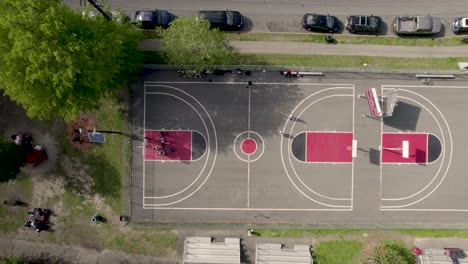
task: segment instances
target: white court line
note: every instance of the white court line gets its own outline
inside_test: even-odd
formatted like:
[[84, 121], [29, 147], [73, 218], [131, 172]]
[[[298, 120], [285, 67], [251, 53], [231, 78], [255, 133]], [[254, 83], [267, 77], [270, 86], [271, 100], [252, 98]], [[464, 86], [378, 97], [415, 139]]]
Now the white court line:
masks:
[[[145, 184], [145, 178], [146, 168], [145, 163], [145, 159], [146, 143], [143, 147], [142, 154], [143, 154], [142, 158], [143, 176], [143, 185], [142, 183], [143, 189], [143, 202], [142, 202], [144, 205], [145, 193], [145, 189], [146, 191]], [[145, 139], [145, 133], [146, 125], [145, 127], [146, 113], [146, 85], [144, 85], [144, 96], [143, 122], [143, 139], [145, 143], [144, 137]]]
[[[307, 83], [290, 83], [266, 82], [264, 83], [252, 83], [255, 85], [277, 85], [294, 86], [298, 85], [307, 86], [349, 86], [354, 87], [354, 84], [331, 84], [325, 83], [327, 84]], [[166, 81], [148, 81], [144, 83], [146, 84], [144, 85], [158, 84], [207, 84], [209, 83], [203, 82], [186, 82], [178, 81], [180, 82]], [[211, 82], [211, 83], [208, 84], [223, 84], [245, 85], [245, 82]]]
[[[251, 207], [250, 206], [250, 156], [252, 155], [248, 154], [247, 157], [247, 201], [247, 208]], [[252, 88], [250, 86], [248, 89], [248, 138], [250, 138], [251, 124], [250, 125], [251, 111], [251, 92]], [[255, 143], [256, 145], [257, 147], [257, 143]]]
[[395, 208], [383, 208], [385, 209], [380, 209], [380, 211], [398, 211], [417, 212], [468, 212], [468, 209], [419, 209], [417, 208], [413, 209]]
[[198, 210], [211, 211], [336, 211], [334, 212], [344, 211], [348, 212], [353, 210], [350, 208], [336, 209], [323, 208], [325, 209], [302, 209], [280, 208], [193, 208], [187, 207], [183, 208], [173, 207], [160, 207], [148, 205], [144, 204], [143, 209], [164, 210], [190, 210], [194, 211]]
[[[352, 160], [351, 177], [351, 210], [353, 210], [354, 202], [354, 162], [355, 158], [353, 156]], [[356, 94], [356, 90], [354, 86], [353, 88], [353, 100], [352, 109], [353, 113], [352, 118], [352, 130], [353, 140], [355, 140], [355, 110]], [[356, 152], [357, 150], [357, 143], [356, 145]]]
[[[425, 97], [417, 93], [407, 90], [402, 90], [413, 94], [419, 96], [428, 102], [438, 113], [444, 122], [448, 132], [449, 141], [450, 145], [450, 153], [448, 162], [447, 167], [442, 178], [432, 191], [430, 192], [422, 198], [414, 202], [408, 204], [397, 206], [385, 206], [382, 208], [398, 208], [410, 206], [421, 201], [425, 199], [433, 193], [442, 183], [447, 175], [449, 169], [451, 164], [453, 153], [453, 142], [452, 137], [451, 130], [445, 117], [437, 106], [436, 106], [429, 100]], [[445, 158], [445, 141], [444, 139], [442, 147], [443, 149], [444, 157], [442, 161], [442, 164]], [[437, 121], [443, 137], [445, 139], [444, 134], [440, 125]], [[419, 105], [422, 105], [426, 110], [426, 107], [421, 104]], [[431, 181], [431, 183], [433, 182], [435, 178]], [[417, 194], [413, 194], [411, 197]]]
[[448, 89], [446, 88], [461, 89], [468, 89], [468, 86], [433, 86], [415, 85], [383, 85], [381, 86], [386, 88], [384, 89], [388, 89], [387, 87], [395, 88], [399, 87], [408, 88], [427, 88], [431, 89], [436, 88], [441, 88]]
[[[328, 197], [316, 192], [306, 185], [302, 180], [297, 174], [293, 165], [292, 164], [291, 156], [295, 156], [290, 152], [292, 151], [290, 147], [292, 139], [288, 139], [287, 148], [288, 146], [287, 152], [289, 160], [289, 164], [291, 165], [291, 169], [294, 173], [296, 177], [301, 183], [303, 186], [316, 195], [325, 198], [333, 200], [351, 200], [348, 198], [334, 198]], [[326, 204], [318, 201], [312, 198], [303, 192], [296, 184], [291, 178], [285, 164], [285, 161], [283, 153], [283, 145], [281, 142], [280, 147], [280, 151], [282, 163], [287, 176], [293, 186], [304, 196], [310, 200], [314, 202], [325, 206], [334, 207], [341, 207], [334, 205]], [[308, 96], [298, 103], [294, 109], [292, 110], [291, 114], [294, 114], [299, 107], [305, 102], [314, 96], [326, 91], [345, 89], [354, 89], [354, 85], [353, 87], [332, 87], [320, 90]], [[320, 98], [309, 104], [306, 109], [317, 102], [327, 98], [335, 96], [335, 95], [331, 95], [324, 97]], [[289, 131], [291, 135], [294, 128], [295, 123], [293, 123]], [[287, 122], [284, 124], [283, 131], [286, 131]], [[296, 117], [300, 117], [305, 110], [304, 110]], [[343, 96], [350, 96], [352, 95], [340, 94]], [[282, 143], [283, 138], [281, 138]]]
[[[207, 132], [208, 134], [208, 127], [200, 112], [195, 108], [195, 106], [179, 96], [168, 93], [162, 92], [149, 92], [146, 94], [151, 95], [163, 95], [176, 98], [190, 106], [195, 113], [197, 113]], [[183, 189], [177, 192], [175, 192], [171, 194], [163, 196], [156, 196], [150, 198], [162, 199], [169, 198], [175, 196], [184, 192], [194, 185], [200, 178], [207, 165], [208, 161], [208, 156], [205, 162], [203, 167], [198, 175], [192, 183]], [[207, 149], [209, 144], [207, 141]], [[149, 198], [149, 197], [144, 196], [145, 198]], [[148, 160], [151, 161], [155, 161], [153, 160]]]
[[433, 133], [426, 133], [428, 134], [428, 138], [429, 140], [429, 135], [432, 135], [440, 142], [441, 146], [441, 152], [439, 156], [438, 155], [437, 159], [431, 162], [427, 162], [427, 164], [431, 164], [435, 163], [441, 158], [442, 154], [443, 146], [442, 147], [443, 142], [438, 136]]
[[[442, 168], [443, 163], [445, 159], [445, 141], [441, 141], [442, 147], [442, 161], [440, 166], [438, 170], [432, 179], [424, 188], [417, 192], [405, 197], [401, 198], [385, 198], [381, 200], [395, 201], [398, 200], [403, 200], [411, 198], [419, 194], [428, 188], [435, 180], [439, 174]], [[426, 110], [433, 118], [438, 126], [443, 138], [445, 138], [445, 135], [442, 129], [442, 127], [440, 123], [432, 112], [424, 105], [413, 99], [407, 97], [399, 96], [397, 97], [402, 98], [410, 101], [416, 104], [417, 104]], [[401, 91], [405, 91], [410, 92], [410, 91], [402, 89], [401, 90]], [[404, 164], [413, 165], [410, 163], [406, 163]], [[399, 134], [397, 133], [389, 133], [392, 134]], [[413, 134], [411, 133], [404, 133], [407, 134]], [[415, 93], [415, 94], [420, 96], [419, 94]], [[414, 165], [418, 165], [415, 162]], [[434, 107], [437, 109], [435, 106]], [[416, 134], [418, 133], [413, 133]]]
[[[379, 203], [380, 207], [382, 206], [383, 188], [383, 173], [382, 150], [381, 151], [383, 144], [383, 125], [384, 123], [383, 118], [380, 118], [380, 140], [381, 138], [379, 149], [379, 164], [380, 182], [380, 198]], [[384, 89], [382, 84], [381, 89], [381, 95], [383, 95]]]
[[[292, 139], [288, 139], [288, 151], [289, 161], [291, 165], [291, 169], [296, 177], [303, 186], [311, 192], [316, 195], [326, 199], [335, 200], [342, 200], [344, 201], [352, 199], [350, 198], [335, 198], [323, 195], [315, 191], [306, 184], [302, 180], [297, 173], [292, 163], [291, 156], [293, 156], [295, 160], [297, 160], [292, 153], [290, 145], [292, 144]], [[334, 94], [319, 98], [316, 100], [310, 103], [301, 111], [297, 117], [301, 117], [306, 110], [314, 104], [325, 99], [336, 97], [340, 97], [353, 96], [348, 94]], [[333, 205], [322, 203], [310, 197], [300, 190], [297, 186], [291, 179], [288, 172], [285, 167], [284, 163], [283, 161], [283, 166], [285, 170], [288, 177], [295, 188], [302, 194], [307, 198], [313, 201], [322, 205], [333, 207]], [[343, 89], [343, 87], [335, 87], [331, 88], [328, 88], [317, 92], [313, 94], [308, 96], [307, 98], [300, 102], [292, 112], [293, 114], [296, 110], [296, 109], [308, 99], [318, 94], [323, 91]], [[305, 162], [303, 163], [332, 164], [349, 164], [352, 162]], [[289, 134], [292, 134], [295, 124], [294, 122], [289, 131]], [[344, 89], [353, 89], [351, 88], [345, 87]], [[283, 129], [284, 131], [286, 127], [286, 123]], [[349, 131], [342, 133], [350, 133]], [[307, 133], [306, 136], [306, 143], [307, 141]], [[281, 156], [282, 154], [282, 149], [281, 150]], [[282, 143], [280, 147], [282, 148]]]
[[250, 206], [250, 155], [248, 155], [247, 170], [247, 208], [251, 207]]
[[[171, 205], [185, 200], [192, 196], [194, 194], [206, 183], [210, 176], [214, 168], [217, 156], [217, 139], [216, 128], [212, 119], [205, 107], [194, 97], [188, 93], [178, 88], [170, 86], [162, 85], [151, 85], [153, 86], [158, 87], [163, 87], [171, 89], [178, 91], [187, 96], [199, 104], [199, 105], [204, 111], [213, 129], [214, 140], [215, 144], [214, 156], [212, 164], [210, 170], [207, 175], [206, 177], [200, 185], [191, 193], [185, 197], [173, 202], [164, 204], [160, 204], [160, 206], [162, 206]], [[207, 128], [207, 150], [211, 149], [210, 148], [209, 130]], [[210, 152], [208, 150], [207, 152], [207, 161], [209, 160], [209, 156]], [[146, 92], [146, 83], [145, 85], [145, 94]], [[144, 205], [144, 200], [143, 203]]]

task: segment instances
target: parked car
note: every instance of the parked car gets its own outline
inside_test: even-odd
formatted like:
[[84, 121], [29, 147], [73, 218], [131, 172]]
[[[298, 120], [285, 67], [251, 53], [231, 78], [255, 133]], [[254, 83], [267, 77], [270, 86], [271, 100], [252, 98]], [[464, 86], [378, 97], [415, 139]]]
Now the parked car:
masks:
[[381, 17], [370, 15], [372, 16], [366, 16], [355, 15], [351, 16], [348, 16], [346, 22], [346, 28], [349, 32], [354, 33], [367, 33], [376, 34], [380, 32], [381, 32], [383, 22], [382, 21]]
[[434, 35], [440, 33], [442, 25], [440, 17], [434, 17], [428, 15], [424, 16], [406, 17], [407, 16], [400, 17], [396, 17], [393, 22], [393, 26], [396, 34], [400, 36], [403, 35]]
[[340, 30], [341, 26], [340, 27], [341, 22], [334, 16], [307, 13], [303, 17], [302, 24], [305, 29], [310, 31], [314, 31], [334, 33]]
[[132, 15], [131, 20], [132, 23], [143, 29], [153, 29], [159, 26], [165, 28], [167, 28], [174, 19], [174, 15], [164, 10], [138, 10]]
[[202, 10], [197, 13], [199, 17], [203, 17], [210, 22], [212, 28], [217, 28], [221, 30], [238, 30], [242, 29], [243, 25], [244, 25], [243, 18], [240, 12], [236, 11], [227, 10], [223, 11], [208, 11]]
[[468, 32], [468, 17], [464, 17], [466, 18], [455, 18], [452, 23], [452, 29], [455, 34], [466, 33]]

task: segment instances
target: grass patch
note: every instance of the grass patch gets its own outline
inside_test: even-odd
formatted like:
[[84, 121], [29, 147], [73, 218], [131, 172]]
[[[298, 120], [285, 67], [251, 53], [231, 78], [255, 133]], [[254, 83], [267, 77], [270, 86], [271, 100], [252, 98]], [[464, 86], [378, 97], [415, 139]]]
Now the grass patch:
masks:
[[[4, 199], [1, 200], [12, 199], [17, 199], [23, 201], [30, 201], [32, 194], [32, 182], [31, 178], [21, 173], [15, 179], [8, 182], [2, 183], [0, 185], [0, 197]], [[8, 233], [15, 232], [19, 228], [23, 227], [26, 220], [28, 209], [27, 207], [12, 207], [0, 206], [0, 233]]]
[[360, 258], [361, 252], [365, 245], [364, 243], [357, 241], [349, 241], [342, 240], [338, 241], [328, 241], [319, 243], [317, 247], [313, 249], [314, 253], [314, 263], [321, 264], [348, 264], [358, 263]]
[[425, 238], [436, 238], [449, 237], [468, 238], [468, 230], [463, 230], [445, 229], [441, 230], [423, 229], [404, 229], [402, 230], [395, 230], [398, 232], [415, 236]]
[[[462, 42], [463, 36], [458, 37], [436, 38], [416, 36], [414, 37], [399, 37], [377, 36], [347, 35], [334, 35], [337, 44], [357, 44], [380, 45], [405, 46], [410, 46], [433, 47], [468, 45]], [[296, 42], [319, 43], [327, 43], [324, 41], [326, 34], [302, 34], [280, 33], [225, 33], [226, 39], [236, 41], [255, 41], [278, 42]]]
[[176, 235], [168, 233], [164, 233], [160, 234], [156, 234], [144, 235], [142, 236], [146, 241], [151, 243], [156, 246], [165, 249], [171, 249], [176, 248], [177, 241], [178, 239]]
[[[362, 68], [363, 64], [367, 64], [367, 68], [398, 69], [427, 69], [454, 70], [458, 69], [458, 62], [468, 61], [468, 58], [464, 57], [434, 58], [407, 58], [385, 57], [357, 56], [329, 55], [305, 55], [283, 54], [239, 54], [236, 59], [232, 64], [235, 65], [270, 65], [293, 66], [335, 67], [357, 67]], [[168, 64], [163, 60], [159, 59], [163, 57], [157, 52], [146, 51], [147, 58], [157, 58], [153, 61], [149, 60], [145, 63], [156, 64]]]
[[256, 229], [253, 231], [263, 237], [271, 237], [278, 238], [282, 237], [293, 238], [316, 237], [325, 236], [337, 236], [356, 235], [360, 235], [364, 233], [368, 233], [373, 231], [368, 230], [350, 229], [293, 229], [289, 230], [285, 229]]
[[177, 242], [177, 236], [173, 234], [163, 232], [163, 233], [156, 232], [151, 231], [144, 233], [142, 232], [135, 236], [130, 237], [125, 235], [111, 235], [113, 238], [108, 240], [107, 248], [117, 250], [121, 250], [129, 253], [146, 255], [161, 256], [167, 256], [171, 252], [175, 251], [176, 246]]
[[123, 155], [123, 122], [121, 110], [121, 104], [113, 98], [107, 98], [101, 102], [101, 107], [96, 113], [96, 121], [100, 130], [116, 132], [114, 133], [105, 133], [106, 138], [106, 142], [92, 148], [89, 152], [85, 154], [85, 162], [90, 167], [89, 175], [93, 176], [94, 184], [94, 190], [105, 198], [106, 203], [118, 214], [122, 211], [122, 177]]

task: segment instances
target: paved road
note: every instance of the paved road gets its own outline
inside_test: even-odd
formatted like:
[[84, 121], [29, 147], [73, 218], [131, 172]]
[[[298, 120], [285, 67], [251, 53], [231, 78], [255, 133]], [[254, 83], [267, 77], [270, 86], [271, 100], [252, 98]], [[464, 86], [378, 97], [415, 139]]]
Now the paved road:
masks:
[[[332, 45], [311, 43], [291, 42], [272, 42], [250, 41], [232, 41], [228, 42], [240, 53], [286, 54], [298, 54], [337, 55], [372, 56], [397, 57], [418, 58], [432, 58], [455, 57], [468, 57], [468, 49], [464, 46], [442, 47], [421, 47], [399, 46], [365, 45], [354, 45], [344, 44]], [[161, 49], [160, 41], [156, 39], [146, 39], [141, 44], [142, 50], [148, 50], [157, 51]]]
[[[451, 36], [450, 23], [453, 17], [467, 15], [468, 1], [454, 0], [449, 2], [438, 0], [416, 0], [412, 1], [400, 0], [389, 1], [385, 0], [355, 0], [351, 2], [340, 0], [320, 0], [316, 1], [298, 0], [201, 0], [197, 1], [177, 0], [168, 1], [164, 0], [109, 0], [113, 8], [120, 8], [126, 10], [130, 13], [138, 9], [152, 8], [167, 9], [179, 16], [194, 15], [196, 10], [203, 9], [226, 9], [239, 10], [246, 18], [246, 26], [245, 30], [257, 32], [306, 32], [301, 26], [301, 18], [304, 13], [309, 12], [335, 15], [343, 22], [348, 15], [357, 14], [372, 14], [381, 16], [390, 28], [394, 17], [400, 15], [420, 15], [429, 14], [442, 17], [446, 28], [445, 36]], [[86, 0], [64, 0], [64, 2], [73, 7], [79, 7], [80, 1]], [[389, 35], [394, 35], [391, 30], [385, 29], [383, 33]]]

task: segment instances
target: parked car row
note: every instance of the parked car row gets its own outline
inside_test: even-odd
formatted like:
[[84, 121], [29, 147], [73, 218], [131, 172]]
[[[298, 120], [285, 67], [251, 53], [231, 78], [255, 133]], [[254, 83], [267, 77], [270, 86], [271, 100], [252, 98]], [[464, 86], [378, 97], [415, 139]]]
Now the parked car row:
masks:
[[[424, 16], [399, 16], [394, 19], [393, 24], [393, 29], [397, 35], [434, 35], [439, 33], [442, 28], [442, 23], [440, 17]], [[210, 22], [212, 28], [218, 28], [221, 30], [239, 30], [243, 28], [244, 24], [243, 16], [239, 11], [225, 10], [218, 11], [214, 10], [201, 10], [197, 12], [197, 17], [202, 17], [206, 19]], [[162, 10], [138, 10], [132, 14], [130, 19], [132, 23], [143, 29], [153, 29], [157, 27], [167, 28], [176, 17], [168, 11]], [[330, 15], [326, 15], [311, 13], [306, 13], [302, 19], [302, 25], [306, 30], [311, 31], [331, 33], [335, 33], [343, 29], [343, 24], [337, 17]], [[372, 15], [351, 15], [346, 18], [345, 28], [351, 33], [377, 34], [381, 33], [384, 23], [381, 17]], [[464, 33], [468, 32], [468, 17], [462, 18], [454, 18], [452, 24], [452, 29], [455, 34]], [[111, 15], [121, 21], [123, 17], [114, 11], [111, 11]], [[94, 17], [97, 12], [93, 10], [87, 16]]]
[[[242, 16], [240, 12], [236, 11], [225, 10], [219, 11], [208, 11], [204, 10], [197, 13], [197, 17], [203, 17], [209, 21], [212, 28], [218, 28], [221, 30], [238, 30], [242, 28], [244, 24]], [[131, 18], [131, 22], [141, 28], [146, 29], [153, 29], [158, 26], [166, 29], [175, 18], [175, 16], [167, 11], [163, 10], [139, 10], [132, 14]]]

